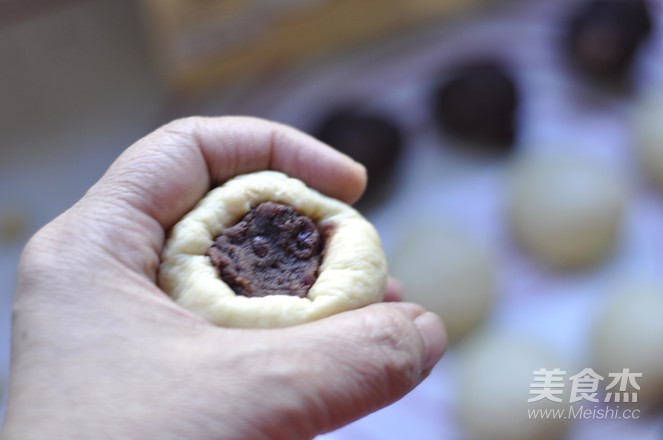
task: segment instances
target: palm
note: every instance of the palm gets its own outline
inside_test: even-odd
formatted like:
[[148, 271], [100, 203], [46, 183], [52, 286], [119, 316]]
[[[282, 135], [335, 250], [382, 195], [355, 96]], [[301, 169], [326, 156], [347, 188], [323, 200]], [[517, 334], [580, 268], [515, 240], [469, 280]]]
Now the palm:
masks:
[[260, 121], [228, 118], [213, 120], [194, 119], [169, 125], [128, 149], [80, 202], [38, 233], [26, 248], [21, 265], [15, 305], [10, 403], [4, 435], [25, 438], [55, 437], [70, 438], [138, 438], [217, 439], [244, 438], [308, 438], [351, 421], [402, 396], [423, 378], [423, 371], [439, 358], [445, 342], [440, 325], [428, 319], [429, 332], [439, 338], [424, 354], [424, 344], [412, 321], [425, 312], [412, 304], [379, 304], [305, 325], [275, 330], [246, 330], [218, 328], [177, 306], [154, 283], [165, 231], [196, 203], [213, 182], [220, 182], [236, 174], [272, 166], [299, 177], [331, 195], [353, 203], [364, 188], [365, 176], [349, 159], [295, 131]]

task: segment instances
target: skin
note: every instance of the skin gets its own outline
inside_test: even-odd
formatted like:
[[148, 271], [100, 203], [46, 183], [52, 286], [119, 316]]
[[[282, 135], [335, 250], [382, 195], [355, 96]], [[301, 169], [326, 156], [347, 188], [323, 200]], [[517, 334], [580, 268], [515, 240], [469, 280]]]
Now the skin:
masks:
[[[154, 284], [165, 232], [211, 188], [238, 174], [267, 169], [282, 171], [329, 195], [353, 204], [360, 196], [367, 182], [364, 168], [331, 148], [291, 128], [256, 118], [187, 118], [166, 125], [129, 147], [81, 200], [37, 233], [26, 246], [20, 263], [14, 309], [11, 379], [5, 424], [0, 439], [86, 438], [105, 439], [307, 439], [344, 425], [397, 400], [422, 381], [443, 353], [447, 339], [440, 318], [416, 305], [394, 301], [377, 304], [307, 324], [282, 329], [260, 330], [218, 328], [178, 306]], [[391, 281], [386, 297], [397, 301], [400, 289]]]

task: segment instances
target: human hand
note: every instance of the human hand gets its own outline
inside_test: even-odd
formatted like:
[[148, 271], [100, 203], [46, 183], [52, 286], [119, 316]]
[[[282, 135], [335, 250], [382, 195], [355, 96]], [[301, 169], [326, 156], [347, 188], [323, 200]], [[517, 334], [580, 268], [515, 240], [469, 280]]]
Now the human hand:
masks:
[[[12, 364], [8, 409], [2, 439], [75, 438], [224, 439], [306, 439], [349, 423], [402, 397], [423, 379], [442, 354], [447, 340], [439, 318], [414, 304], [387, 301], [306, 324], [281, 329], [257, 330], [218, 328], [178, 306], [156, 286], [155, 279], [166, 231], [211, 188], [238, 174], [267, 169], [280, 170], [333, 197], [353, 203], [365, 187], [365, 170], [348, 158], [294, 129], [252, 118], [190, 118], [170, 123], [131, 146], [79, 202], [37, 233], [27, 245], [20, 264], [14, 310]], [[398, 296], [393, 288], [388, 296]]]

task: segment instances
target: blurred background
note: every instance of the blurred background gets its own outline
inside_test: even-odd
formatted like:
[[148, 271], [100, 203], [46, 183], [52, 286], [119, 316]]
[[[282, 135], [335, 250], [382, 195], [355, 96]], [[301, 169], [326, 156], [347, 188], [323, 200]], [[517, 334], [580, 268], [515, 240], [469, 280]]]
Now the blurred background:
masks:
[[[445, 318], [451, 342], [447, 355], [420, 387], [398, 403], [321, 439], [333, 440], [376, 439], [573, 439], [663, 439], [663, 114], [663, 37], [660, 30], [663, 3], [659, 0], [337, 0], [143, 0], [0, 0], [0, 394], [4, 402], [9, 370], [10, 315], [16, 268], [22, 247], [32, 233], [74, 203], [128, 145], [167, 121], [185, 115], [255, 115], [294, 125], [365, 163], [369, 172], [369, 189], [357, 207], [377, 226], [393, 272], [403, 281], [406, 299], [422, 303]], [[624, 393], [639, 395], [638, 403], [626, 402]], [[637, 373], [636, 388], [623, 374]], [[535, 413], [549, 408], [562, 413]]]

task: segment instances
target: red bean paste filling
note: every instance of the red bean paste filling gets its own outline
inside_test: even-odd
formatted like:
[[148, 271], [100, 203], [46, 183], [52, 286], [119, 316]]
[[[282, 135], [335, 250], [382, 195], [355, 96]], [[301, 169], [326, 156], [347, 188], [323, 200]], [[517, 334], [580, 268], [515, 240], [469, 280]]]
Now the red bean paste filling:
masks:
[[217, 269], [220, 278], [237, 294], [249, 297], [263, 297], [269, 295], [285, 295], [305, 297], [309, 289], [316, 280], [323, 246], [323, 238], [320, 231], [311, 219], [298, 213], [289, 205], [268, 202], [264, 202], [251, 209], [237, 224], [229, 228], [216, 238], [208, 253], [212, 263]]

